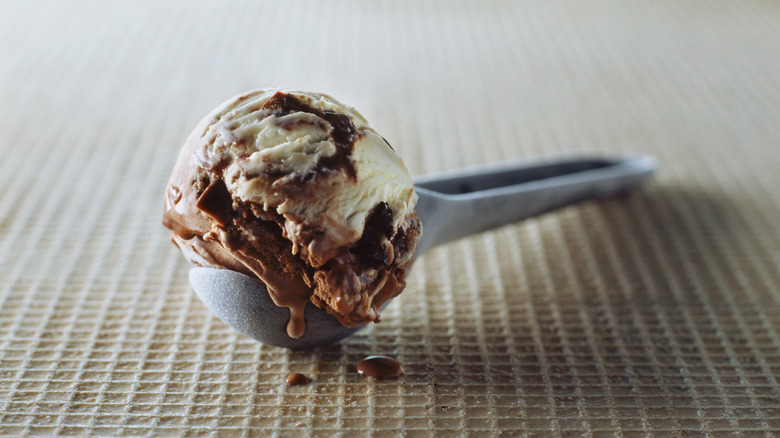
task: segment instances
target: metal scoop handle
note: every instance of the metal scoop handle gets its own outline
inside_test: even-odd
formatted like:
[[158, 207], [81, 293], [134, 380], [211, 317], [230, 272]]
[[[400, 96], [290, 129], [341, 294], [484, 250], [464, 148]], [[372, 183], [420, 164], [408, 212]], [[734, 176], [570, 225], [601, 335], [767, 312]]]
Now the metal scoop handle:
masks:
[[603, 198], [626, 192], [642, 183], [652, 175], [657, 167], [656, 159], [646, 156], [625, 158], [575, 158], [531, 164], [509, 165], [489, 169], [481, 168], [461, 170], [454, 173], [420, 177], [415, 182], [415, 189], [419, 197], [417, 211], [424, 226], [423, 237], [418, 249], [418, 255], [431, 248], [471, 235], [563, 207], [583, 200]]

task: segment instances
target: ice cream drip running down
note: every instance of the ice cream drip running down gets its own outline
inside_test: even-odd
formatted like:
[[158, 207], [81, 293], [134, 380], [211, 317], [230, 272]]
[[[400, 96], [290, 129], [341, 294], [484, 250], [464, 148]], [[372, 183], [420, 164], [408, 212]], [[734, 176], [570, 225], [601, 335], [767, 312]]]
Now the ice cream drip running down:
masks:
[[422, 232], [422, 225], [415, 211], [417, 199], [411, 177], [397, 154], [358, 112], [326, 95], [290, 90], [257, 90], [236, 96], [221, 105], [200, 121], [183, 146], [166, 189], [163, 224], [172, 230], [172, 239], [189, 261], [198, 266], [228, 269], [250, 275], [263, 283], [275, 305], [289, 308], [288, 336], [298, 338], [305, 332], [304, 307], [309, 302], [333, 315], [345, 327], [380, 321], [379, 309], [383, 303], [401, 293]]

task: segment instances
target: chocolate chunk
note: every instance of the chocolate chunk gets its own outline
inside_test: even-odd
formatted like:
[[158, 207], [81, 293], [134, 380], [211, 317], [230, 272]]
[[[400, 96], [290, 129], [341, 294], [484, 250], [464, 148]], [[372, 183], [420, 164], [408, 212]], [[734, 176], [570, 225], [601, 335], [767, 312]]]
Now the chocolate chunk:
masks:
[[301, 373], [292, 373], [287, 376], [286, 381], [287, 384], [293, 386], [298, 386], [307, 384], [312, 381], [305, 375]]
[[405, 374], [403, 366], [398, 360], [387, 356], [369, 356], [359, 362], [356, 368], [358, 374], [365, 376], [373, 377], [377, 379], [386, 379], [397, 378]]
[[279, 91], [274, 94], [261, 108], [265, 110], [280, 111], [284, 114], [298, 111], [299, 112], [311, 112], [306, 110], [307, 107], [300, 103], [300, 101], [289, 94]]
[[218, 179], [211, 183], [197, 201], [196, 207], [214, 219], [220, 226], [224, 226], [230, 222], [233, 214], [232, 205], [232, 198], [225, 184], [222, 180]]
[[349, 116], [330, 111], [323, 111], [321, 117], [330, 123], [333, 128], [332, 137], [338, 146], [346, 147], [346, 152], [351, 153], [352, 146], [357, 139], [357, 132]]
[[384, 238], [389, 238], [393, 231], [392, 224], [392, 220], [393, 216], [392, 211], [386, 203], [382, 202], [375, 207], [367, 218], [362, 237], [351, 251], [358, 256], [363, 267], [374, 267], [383, 266], [388, 264], [388, 255], [383, 244]]

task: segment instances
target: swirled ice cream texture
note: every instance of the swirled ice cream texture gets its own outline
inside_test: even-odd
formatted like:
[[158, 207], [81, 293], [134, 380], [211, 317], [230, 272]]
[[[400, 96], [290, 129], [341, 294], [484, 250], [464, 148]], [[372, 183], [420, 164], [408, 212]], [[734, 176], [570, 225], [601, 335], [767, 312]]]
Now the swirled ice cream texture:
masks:
[[173, 230], [172, 239], [190, 261], [201, 266], [223, 267], [255, 276], [265, 284], [277, 305], [290, 308], [289, 334], [296, 338], [303, 333], [303, 307], [309, 301], [334, 315], [342, 324], [350, 326], [379, 320], [378, 307], [404, 289], [406, 272], [413, 258], [422, 227], [414, 210], [417, 199], [410, 176], [402, 161], [385, 140], [373, 130], [358, 112], [325, 95], [287, 90], [259, 90], [240, 95], [219, 106], [198, 125], [184, 145], [167, 187], [164, 224]]

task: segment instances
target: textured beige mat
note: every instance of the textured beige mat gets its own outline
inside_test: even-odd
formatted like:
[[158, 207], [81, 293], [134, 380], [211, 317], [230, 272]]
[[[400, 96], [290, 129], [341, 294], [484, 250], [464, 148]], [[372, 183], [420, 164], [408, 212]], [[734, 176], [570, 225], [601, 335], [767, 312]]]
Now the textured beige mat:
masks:
[[[352, 2], [1, 2], [0, 14], [0, 435], [344, 435], [545, 435], [569, 432], [591, 436], [776, 434], [780, 428], [780, 4], [772, 1], [530, 2]], [[384, 312], [384, 321], [337, 345], [308, 353], [263, 346], [234, 332], [208, 313], [187, 285], [187, 265], [160, 224], [163, 188], [181, 143], [200, 117], [224, 99], [245, 89], [284, 86], [327, 92], [356, 107], [394, 145], [415, 175], [486, 163], [585, 151], [650, 153], [658, 157], [662, 169], [652, 184], [631, 196], [585, 204], [467, 239], [428, 253], [417, 262], [405, 293]], [[399, 380], [378, 382], [358, 377], [353, 366], [367, 354], [392, 354], [404, 363], [408, 374]], [[283, 381], [292, 370], [312, 377], [309, 385], [289, 388]]]

